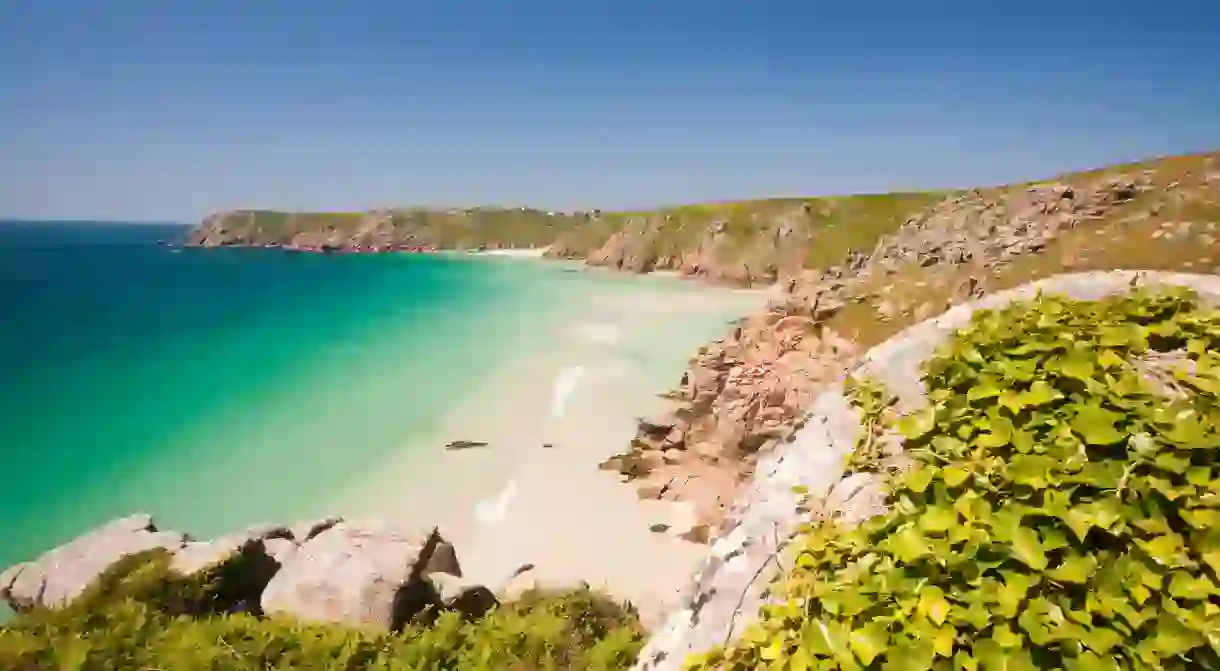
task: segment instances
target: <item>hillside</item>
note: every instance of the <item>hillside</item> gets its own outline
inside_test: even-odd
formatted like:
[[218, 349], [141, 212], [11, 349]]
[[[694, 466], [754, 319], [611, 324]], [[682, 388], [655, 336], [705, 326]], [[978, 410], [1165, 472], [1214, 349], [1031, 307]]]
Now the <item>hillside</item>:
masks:
[[[1059, 219], [1039, 258], [1057, 258], [1079, 243], [1100, 246], [1062, 261], [1065, 267], [1105, 267], [1112, 254], [1123, 253], [1138, 265], [1140, 254], [1156, 267], [1172, 256], [1176, 264], [1199, 232], [1168, 230], [1151, 248], [1113, 249], [1125, 239], [1149, 236], [1158, 225], [1205, 219], [1219, 208], [1212, 193], [1220, 171], [1215, 153], [1154, 159], [1012, 185], [946, 192], [901, 193], [757, 200], [691, 205], [650, 211], [561, 213], [525, 208], [475, 208], [446, 210], [397, 209], [328, 213], [290, 213], [261, 210], [238, 210], [210, 215], [194, 231], [188, 244], [199, 246], [270, 246], [386, 250], [402, 247], [466, 249], [550, 246], [547, 256], [572, 259], [633, 272], [667, 270], [742, 286], [792, 281], [809, 269], [826, 269], [873, 252], [879, 239], [921, 221], [948, 236], [953, 228], [987, 227], [1006, 219], [1034, 217], [1036, 208], [1053, 208]], [[1018, 268], [993, 281], [1010, 283], [1036, 269]], [[1114, 183], [1126, 185], [1109, 196], [1096, 194]], [[1072, 230], [1059, 240], [1059, 229]], [[1024, 231], [1014, 230], [1004, 234], [1020, 236]]]

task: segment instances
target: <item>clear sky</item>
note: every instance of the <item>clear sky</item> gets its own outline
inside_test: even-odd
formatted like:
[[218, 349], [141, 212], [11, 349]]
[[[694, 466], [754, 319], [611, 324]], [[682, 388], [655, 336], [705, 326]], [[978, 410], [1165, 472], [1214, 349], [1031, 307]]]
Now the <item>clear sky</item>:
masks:
[[208, 212], [225, 208], [360, 209], [373, 206], [487, 204], [615, 208], [775, 195], [811, 195], [1004, 182], [1154, 155], [1220, 148], [1220, 2], [867, 2], [672, 0], [195, 0], [8, 0], [0, 14], [0, 215], [193, 221]]

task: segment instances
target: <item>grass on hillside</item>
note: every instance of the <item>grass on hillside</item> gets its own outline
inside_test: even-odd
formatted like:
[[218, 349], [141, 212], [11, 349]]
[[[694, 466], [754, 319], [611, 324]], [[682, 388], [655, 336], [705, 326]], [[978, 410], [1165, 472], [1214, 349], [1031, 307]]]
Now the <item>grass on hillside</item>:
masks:
[[[870, 299], [847, 305], [828, 325], [867, 348], [924, 319], [940, 313], [963, 298], [956, 292], [973, 276], [989, 294], [1062, 273], [1129, 269], [1211, 273], [1220, 271], [1220, 181], [1206, 182], [1205, 154], [1104, 169], [995, 190], [995, 194], [1023, 190], [1029, 186], [1055, 182], [1078, 186], [1114, 176], [1146, 172], [1151, 180], [1149, 189], [1132, 201], [1109, 210], [1103, 219], [1084, 222], [1054, 238], [1041, 253], [1020, 258], [992, 273], [977, 265], [919, 267], [913, 263], [900, 267], [895, 275], [875, 279], [864, 288]], [[890, 320], [881, 319], [876, 305], [884, 299], [897, 307], [899, 314]]]

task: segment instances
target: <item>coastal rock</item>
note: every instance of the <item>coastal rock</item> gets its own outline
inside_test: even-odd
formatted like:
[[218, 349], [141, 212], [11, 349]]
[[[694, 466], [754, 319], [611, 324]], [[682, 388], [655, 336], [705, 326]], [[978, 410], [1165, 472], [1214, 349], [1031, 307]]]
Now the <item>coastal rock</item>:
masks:
[[773, 305], [768, 312], [745, 319], [727, 338], [702, 348], [685, 373], [678, 389], [667, 396], [677, 400], [673, 411], [641, 420], [630, 450], [602, 464], [628, 478], [650, 477], [649, 483], [640, 488], [640, 497], [692, 502], [696, 507], [696, 515], [704, 529], [687, 535], [696, 539], [717, 528], [740, 483], [751, 473], [758, 455], [789, 434], [819, 389], [841, 378], [857, 356], [853, 343], [826, 328], [798, 303], [791, 305]]
[[637, 273], [649, 272], [655, 268], [657, 263], [657, 256], [653, 243], [660, 228], [664, 223], [661, 217], [631, 219], [618, 231], [611, 235], [604, 245], [590, 252], [586, 259], [586, 264], [598, 266], [608, 266], [615, 269]]
[[261, 612], [261, 594], [283, 564], [269, 551], [268, 544], [286, 543], [295, 551], [296, 547], [287, 537], [288, 531], [283, 527], [263, 527], [225, 536], [209, 541], [189, 541], [171, 555], [169, 569], [182, 576], [196, 576], [206, 574], [214, 591], [213, 599], [205, 606], [224, 612]]
[[336, 623], [385, 629], [397, 629], [429, 605], [437, 605], [435, 592], [425, 578], [433, 572], [459, 572], [451, 545], [444, 540], [437, 529], [408, 532], [379, 523], [342, 522], [318, 534], [306, 542], [288, 559], [263, 592], [261, 604], [264, 612], [287, 614], [306, 621]]
[[12, 566], [4, 570], [0, 575], [0, 598], [7, 602], [10, 597], [10, 590], [22, 571], [30, 565], [26, 563], [21, 563]]
[[270, 538], [263, 542], [265, 553], [278, 564], [282, 566], [291, 556], [297, 552], [298, 548], [297, 544], [290, 540], [282, 538]]
[[170, 569], [184, 576], [195, 575], [212, 567], [232, 560], [237, 556], [256, 553], [266, 556], [262, 539], [248, 538], [244, 534], [229, 536], [210, 541], [189, 541], [171, 555]]
[[[319, 534], [335, 526], [343, 521], [343, 517], [334, 516], [330, 517], [326, 517], [315, 520], [309, 520], [296, 523], [289, 528], [289, 536], [297, 545], [302, 544], [310, 540]], [[275, 536], [268, 536], [269, 539]]]
[[444, 573], [432, 573], [428, 578], [437, 594], [440, 601], [444, 608], [456, 611], [468, 618], [478, 617], [500, 604], [494, 592], [484, 585], [470, 582], [460, 577]]
[[638, 425], [640, 429], [648, 433], [666, 435], [672, 430], [677, 423], [677, 419], [670, 413], [660, 413], [655, 415], [645, 418], [639, 420]]
[[34, 607], [61, 607], [71, 602], [101, 573], [126, 556], [158, 548], [174, 551], [185, 546], [186, 538], [182, 533], [158, 531], [150, 515], [138, 514], [113, 520], [79, 537], [44, 554], [38, 559], [25, 565], [19, 572], [5, 571], [6, 579], [11, 575], [13, 581], [6, 590], [0, 590], [7, 601], [15, 610], [25, 610]]
[[501, 603], [508, 603], [517, 601], [530, 592], [539, 591], [558, 591], [578, 587], [589, 587], [586, 583], [573, 584], [554, 579], [545, 578], [534, 564], [524, 564], [516, 569], [512, 574], [497, 583], [497, 587], [493, 591]]

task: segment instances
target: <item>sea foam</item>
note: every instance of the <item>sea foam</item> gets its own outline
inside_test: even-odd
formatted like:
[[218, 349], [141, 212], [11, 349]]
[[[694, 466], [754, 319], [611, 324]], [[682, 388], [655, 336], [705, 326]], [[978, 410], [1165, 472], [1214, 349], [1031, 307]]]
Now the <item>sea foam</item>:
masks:
[[567, 401], [576, 389], [580, 381], [586, 373], [584, 366], [574, 366], [563, 369], [556, 377], [554, 381], [554, 391], [551, 406], [551, 413], [553, 417], [560, 418], [565, 414]]
[[511, 480], [496, 498], [482, 501], [475, 507], [475, 518], [479, 523], [487, 525], [501, 522], [505, 519], [509, 507], [517, 492], [517, 480]]

